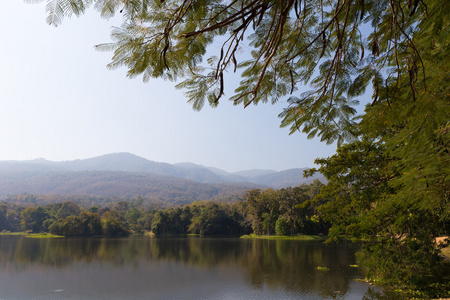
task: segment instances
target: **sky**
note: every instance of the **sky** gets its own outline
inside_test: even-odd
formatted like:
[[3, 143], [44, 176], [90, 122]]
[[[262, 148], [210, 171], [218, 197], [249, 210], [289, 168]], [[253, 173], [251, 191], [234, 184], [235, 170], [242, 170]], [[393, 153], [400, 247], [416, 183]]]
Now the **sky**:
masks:
[[200, 112], [194, 111], [181, 90], [175, 89], [176, 83], [157, 79], [144, 84], [141, 78], [126, 79], [126, 69], [108, 70], [106, 66], [110, 61], [112, 53], [95, 51], [95, 45], [111, 41], [110, 32], [112, 27], [121, 25], [120, 18], [104, 20], [92, 9], [80, 17], [67, 18], [56, 28], [46, 23], [45, 1], [39, 4], [26, 4], [19, 0], [2, 1], [0, 13], [0, 143], [0, 160], [27, 160], [39, 158], [55, 161], [83, 159], [116, 152], [129, 152], [153, 161], [171, 163], [186, 162], [215, 167], [231, 172], [250, 169], [269, 169], [279, 171], [293, 168], [314, 167], [314, 158], [329, 157], [335, 153], [336, 145], [327, 145], [316, 138], [309, 141], [303, 133], [290, 134], [288, 129], [279, 127], [281, 120], [278, 115], [287, 104], [283, 100], [275, 105], [261, 104], [244, 108], [223, 100], [216, 109], [206, 105]]

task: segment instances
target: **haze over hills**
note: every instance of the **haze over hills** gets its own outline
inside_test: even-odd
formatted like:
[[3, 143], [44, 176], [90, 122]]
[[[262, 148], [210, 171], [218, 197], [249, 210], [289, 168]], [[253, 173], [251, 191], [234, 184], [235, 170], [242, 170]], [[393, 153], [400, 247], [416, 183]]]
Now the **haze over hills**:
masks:
[[250, 170], [231, 173], [212, 167], [207, 167], [190, 163], [171, 164], [152, 161], [129, 153], [114, 153], [88, 159], [56, 162], [40, 159], [24, 161], [0, 161], [0, 196], [23, 193], [62, 194], [132, 197], [138, 195], [168, 200], [189, 198], [195, 200], [200, 200], [229, 195], [240, 195], [247, 190], [253, 188], [280, 188], [299, 185], [303, 183], [311, 183], [315, 178], [325, 182], [324, 177], [303, 178], [303, 169], [292, 169], [279, 172], [271, 170]]

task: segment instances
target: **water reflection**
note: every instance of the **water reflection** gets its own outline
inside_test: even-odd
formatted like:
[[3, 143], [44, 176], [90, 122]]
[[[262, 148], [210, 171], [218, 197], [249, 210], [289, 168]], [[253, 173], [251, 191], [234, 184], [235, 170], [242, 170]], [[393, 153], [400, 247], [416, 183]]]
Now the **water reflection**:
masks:
[[[366, 292], [367, 299], [377, 299], [376, 293], [380, 290], [369, 291], [366, 285], [354, 282], [355, 278], [362, 277], [361, 269], [349, 267], [355, 263], [354, 253], [357, 249], [355, 245], [349, 244], [326, 246], [317, 241], [251, 240], [208, 238], [151, 238], [136, 237], [121, 239], [37, 239], [9, 236], [0, 236], [0, 299], [24, 299], [31, 294], [36, 300], [50, 297], [57, 299], [102, 299], [106, 297], [110, 299], [138, 299], [142, 297], [156, 299], [247, 299], [256, 297], [260, 299], [327, 299], [361, 299]], [[35, 282], [40, 273], [39, 285], [29, 289], [30, 281]], [[330, 271], [317, 271], [318, 266], [327, 267]], [[383, 294], [378, 295], [382, 300]]]

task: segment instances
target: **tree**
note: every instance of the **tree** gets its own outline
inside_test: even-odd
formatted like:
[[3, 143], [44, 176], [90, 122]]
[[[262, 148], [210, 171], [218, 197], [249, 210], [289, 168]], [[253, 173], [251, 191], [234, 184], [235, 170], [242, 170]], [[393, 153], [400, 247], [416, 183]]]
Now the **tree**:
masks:
[[58, 221], [52, 223], [48, 228], [52, 234], [53, 234], [71, 237], [70, 236], [76, 237], [74, 236], [83, 236], [83, 230], [81, 222], [81, 219], [77, 216], [67, 216], [66, 218], [58, 220]]
[[23, 230], [30, 230], [34, 233], [41, 232], [43, 228], [43, 224], [46, 219], [48, 218], [48, 214], [46, 212], [43, 208], [43, 207], [38, 206], [40, 207], [28, 207], [24, 209], [21, 213], [21, 226]]
[[362, 224], [370, 223], [368, 214], [388, 197], [395, 192], [388, 184], [389, 180], [398, 175], [397, 171], [389, 164], [389, 160], [384, 155], [385, 146], [365, 140], [351, 143], [338, 148], [336, 155], [326, 159], [316, 159], [315, 163], [321, 166], [318, 170], [310, 169], [309, 174], [319, 171], [327, 178], [328, 184], [322, 188], [321, 192], [317, 195], [315, 200], [319, 202], [323, 199], [333, 199], [321, 205], [319, 209], [323, 216], [333, 224], [330, 233], [332, 239], [350, 238], [354, 240], [363, 240], [368, 238], [374, 233], [369, 230], [364, 234], [355, 229], [359, 227], [366, 228]]
[[262, 191], [259, 189], [254, 189], [247, 192], [244, 196], [244, 198], [247, 204], [247, 214], [250, 221], [252, 229], [255, 234], [273, 234], [275, 227], [275, 223], [278, 218], [279, 214], [279, 203], [277, 197], [277, 192], [272, 189], [267, 189]]
[[204, 235], [238, 235], [242, 230], [238, 221], [231, 212], [229, 204], [210, 201], [195, 202], [190, 206], [192, 215], [190, 224], [188, 230], [192, 233]]
[[277, 192], [278, 196], [278, 200], [280, 207], [280, 218], [278, 218], [277, 222], [282, 219], [290, 229], [290, 234], [295, 234], [301, 232], [306, 233], [301, 229], [303, 229], [306, 221], [307, 210], [301, 205], [306, 201], [310, 199], [306, 193], [306, 186], [298, 186], [300, 187], [282, 189]]
[[2, 203], [0, 203], [0, 231], [6, 230], [7, 226], [7, 208], [6, 204]]
[[279, 221], [282, 229], [288, 228], [290, 231], [284, 234], [326, 234], [330, 225], [319, 218], [316, 208], [320, 202], [313, 202], [312, 198], [319, 190], [323, 185], [318, 181], [308, 185], [303, 185], [292, 188], [287, 188], [278, 190], [268, 189], [262, 191], [258, 189], [248, 191], [244, 196], [245, 201], [244, 204], [246, 217], [251, 225], [252, 229], [255, 234], [265, 234], [269, 235], [277, 233], [277, 225]]
[[168, 214], [163, 210], [158, 210], [154, 215], [151, 225], [151, 230], [154, 234], [158, 235], [172, 233], [170, 230], [170, 225], [168, 219]]
[[138, 232], [142, 231], [142, 225], [138, 222], [139, 218], [141, 218], [143, 214], [140, 210], [135, 207], [130, 208], [128, 211], [125, 215], [125, 219], [129, 226], [132, 231]]
[[102, 233], [102, 224], [100, 219], [98, 213], [94, 213], [86, 211], [82, 211], [79, 216], [81, 224], [81, 229], [82, 236], [88, 236], [86, 237], [101, 235]]
[[283, 217], [279, 217], [277, 221], [276, 220], [275, 231], [276, 235], [288, 235], [289, 233], [289, 227], [286, 221]]
[[[400, 84], [408, 84], [413, 99], [420, 99], [427, 90], [424, 81], [433, 71], [426, 72], [424, 60], [429, 53], [445, 58], [448, 54], [448, 1], [430, 0], [419, 1], [399, 0], [353, 0], [305, 1], [291, 0], [281, 1], [259, 0], [165, 0], [108, 1], [100, 0], [47, 0], [48, 23], [56, 26], [60, 24], [64, 16], [81, 15], [92, 3], [103, 18], [109, 18], [120, 11], [124, 20], [122, 26], [112, 30], [112, 43], [98, 45], [96, 49], [115, 52], [109, 68], [128, 67], [128, 77], [143, 75], [144, 81], [159, 77], [171, 80], [186, 79], [176, 86], [187, 89], [186, 95], [195, 109], [201, 109], [205, 101], [215, 107], [224, 95], [227, 72], [240, 70], [242, 80], [231, 99], [234, 104], [248, 105], [276, 101], [288, 95], [288, 107], [279, 115], [283, 118], [282, 126], [290, 127], [292, 132], [300, 130], [312, 137], [318, 135], [326, 142], [351, 140], [359, 133], [354, 129], [357, 99], [371, 84], [373, 91], [372, 105], [387, 101], [394, 102]], [[205, 59], [208, 47], [214, 41], [222, 43], [220, 52]], [[421, 48], [414, 39], [424, 36], [429, 49]], [[309, 83], [313, 88], [309, 91], [297, 94], [300, 85]]]
[[128, 236], [129, 232], [125, 226], [126, 225], [122, 222], [120, 214], [117, 211], [113, 210], [112, 211], [108, 211], [104, 213], [101, 217], [101, 222], [103, 230], [103, 234], [106, 236], [111, 237], [119, 237]]
[[66, 201], [66, 202], [61, 203], [60, 208], [57, 213], [57, 217], [60, 218], [65, 218], [69, 216], [77, 216], [80, 214], [81, 210], [78, 204], [74, 202], [70, 201]]
[[117, 202], [115, 206], [114, 205], [114, 210], [118, 212], [123, 218], [126, 213], [127, 213], [130, 207], [128, 202], [123, 200], [118, 202]]
[[[87, 211], [83, 211], [77, 216], [67, 216], [66, 218], [55, 221], [50, 219], [45, 222], [52, 221], [51, 225], [48, 226], [49, 232], [53, 234], [65, 236], [80, 237], [88, 237], [102, 235], [103, 231], [102, 224], [100, 219], [98, 213], [92, 213]], [[112, 236], [120, 236], [121, 234], [118, 230], [112, 229], [113, 225], [111, 225], [112, 221], [108, 220], [110, 221], [105, 221], [107, 227], [105, 231], [105, 235]]]
[[19, 213], [14, 210], [10, 209], [11, 210], [8, 210], [6, 215], [7, 221], [7, 230], [13, 231], [20, 231], [21, 226], [20, 225], [21, 220], [20, 219], [20, 213]]
[[[448, 297], [448, 285], [450, 281], [449, 267], [439, 252], [445, 245], [436, 245], [435, 238], [449, 233], [450, 225], [448, 211], [448, 199], [439, 198], [439, 186], [426, 186], [412, 182], [407, 182], [417, 190], [408, 198], [403, 198], [402, 194], [410, 188], [397, 183], [410, 175], [403, 173], [402, 158], [392, 156], [385, 142], [365, 139], [339, 147], [336, 155], [329, 158], [315, 160], [320, 166], [319, 171], [326, 176], [328, 183], [316, 198], [317, 202], [323, 198], [332, 200], [322, 205], [319, 210], [324, 218], [332, 223], [329, 235], [331, 239], [350, 239], [354, 241], [364, 241], [363, 251], [359, 255], [364, 264], [369, 267], [369, 278], [379, 278], [387, 284], [427, 291], [433, 297]], [[419, 195], [423, 193], [435, 196], [433, 204], [429, 203]], [[309, 170], [310, 174], [316, 170]]]

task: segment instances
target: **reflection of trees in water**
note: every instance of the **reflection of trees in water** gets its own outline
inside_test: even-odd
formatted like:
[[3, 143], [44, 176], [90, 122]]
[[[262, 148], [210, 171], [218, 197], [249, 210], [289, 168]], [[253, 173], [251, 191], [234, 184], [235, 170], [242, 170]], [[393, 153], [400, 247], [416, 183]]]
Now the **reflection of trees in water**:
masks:
[[242, 246], [242, 241], [238, 239], [220, 238], [159, 238], [155, 240], [155, 247], [151, 247], [151, 252], [154, 259], [167, 261], [178, 262], [194, 266], [215, 267], [227, 266], [231, 264], [236, 265], [243, 255]]
[[8, 236], [2, 236], [0, 239], [0, 268], [4, 269], [8, 264], [17, 270], [26, 269], [28, 265], [37, 264], [55, 267], [64, 267], [74, 262], [81, 261], [90, 262], [96, 259], [96, 254], [100, 245], [100, 241], [86, 239], [82, 240], [70, 239], [42, 239]]
[[[323, 297], [338, 297], [338, 294], [346, 294], [352, 279], [358, 275], [359, 270], [349, 267], [355, 263], [354, 253], [357, 248], [353, 245], [347, 244], [325, 246], [316, 241], [256, 240], [222, 239], [206, 238], [162, 238], [88, 239], [33, 239], [21, 237], [13, 237], [1, 236], [0, 241], [0, 269], [15, 271], [25, 270], [29, 266], [35, 264], [62, 268], [78, 262], [98, 262], [116, 265], [131, 265], [138, 269], [141, 261], [166, 261], [187, 264], [195, 267], [222, 268], [233, 266], [237, 266], [245, 270], [248, 277], [248, 281], [254, 288], [261, 288], [265, 286], [275, 289], [280, 288], [295, 292], [317, 292]], [[314, 269], [318, 266], [327, 267], [331, 270], [325, 272]]]
[[0, 239], [0, 268], [4, 269], [8, 265], [12, 264], [16, 271], [23, 269], [33, 264], [36, 264], [61, 268], [76, 262], [85, 262], [87, 263], [95, 261], [110, 262], [115, 264], [119, 264], [123, 263], [123, 258], [120, 254], [121, 243], [106, 239], [40, 239], [10, 236], [2, 236]]
[[[354, 264], [354, 252], [356, 249], [354, 245], [337, 245], [325, 246], [318, 242], [303, 242], [279, 240], [275, 241], [254, 240], [252, 249], [253, 253], [247, 256], [248, 260], [247, 265], [249, 279], [255, 287], [261, 287], [265, 285], [274, 288], [281, 286], [288, 290], [305, 293], [317, 291], [324, 297], [334, 297], [338, 294], [346, 294], [348, 290], [350, 282], [358, 274], [358, 270], [350, 268], [350, 264]], [[328, 267], [330, 271], [319, 271], [314, 268], [320, 266]]]

